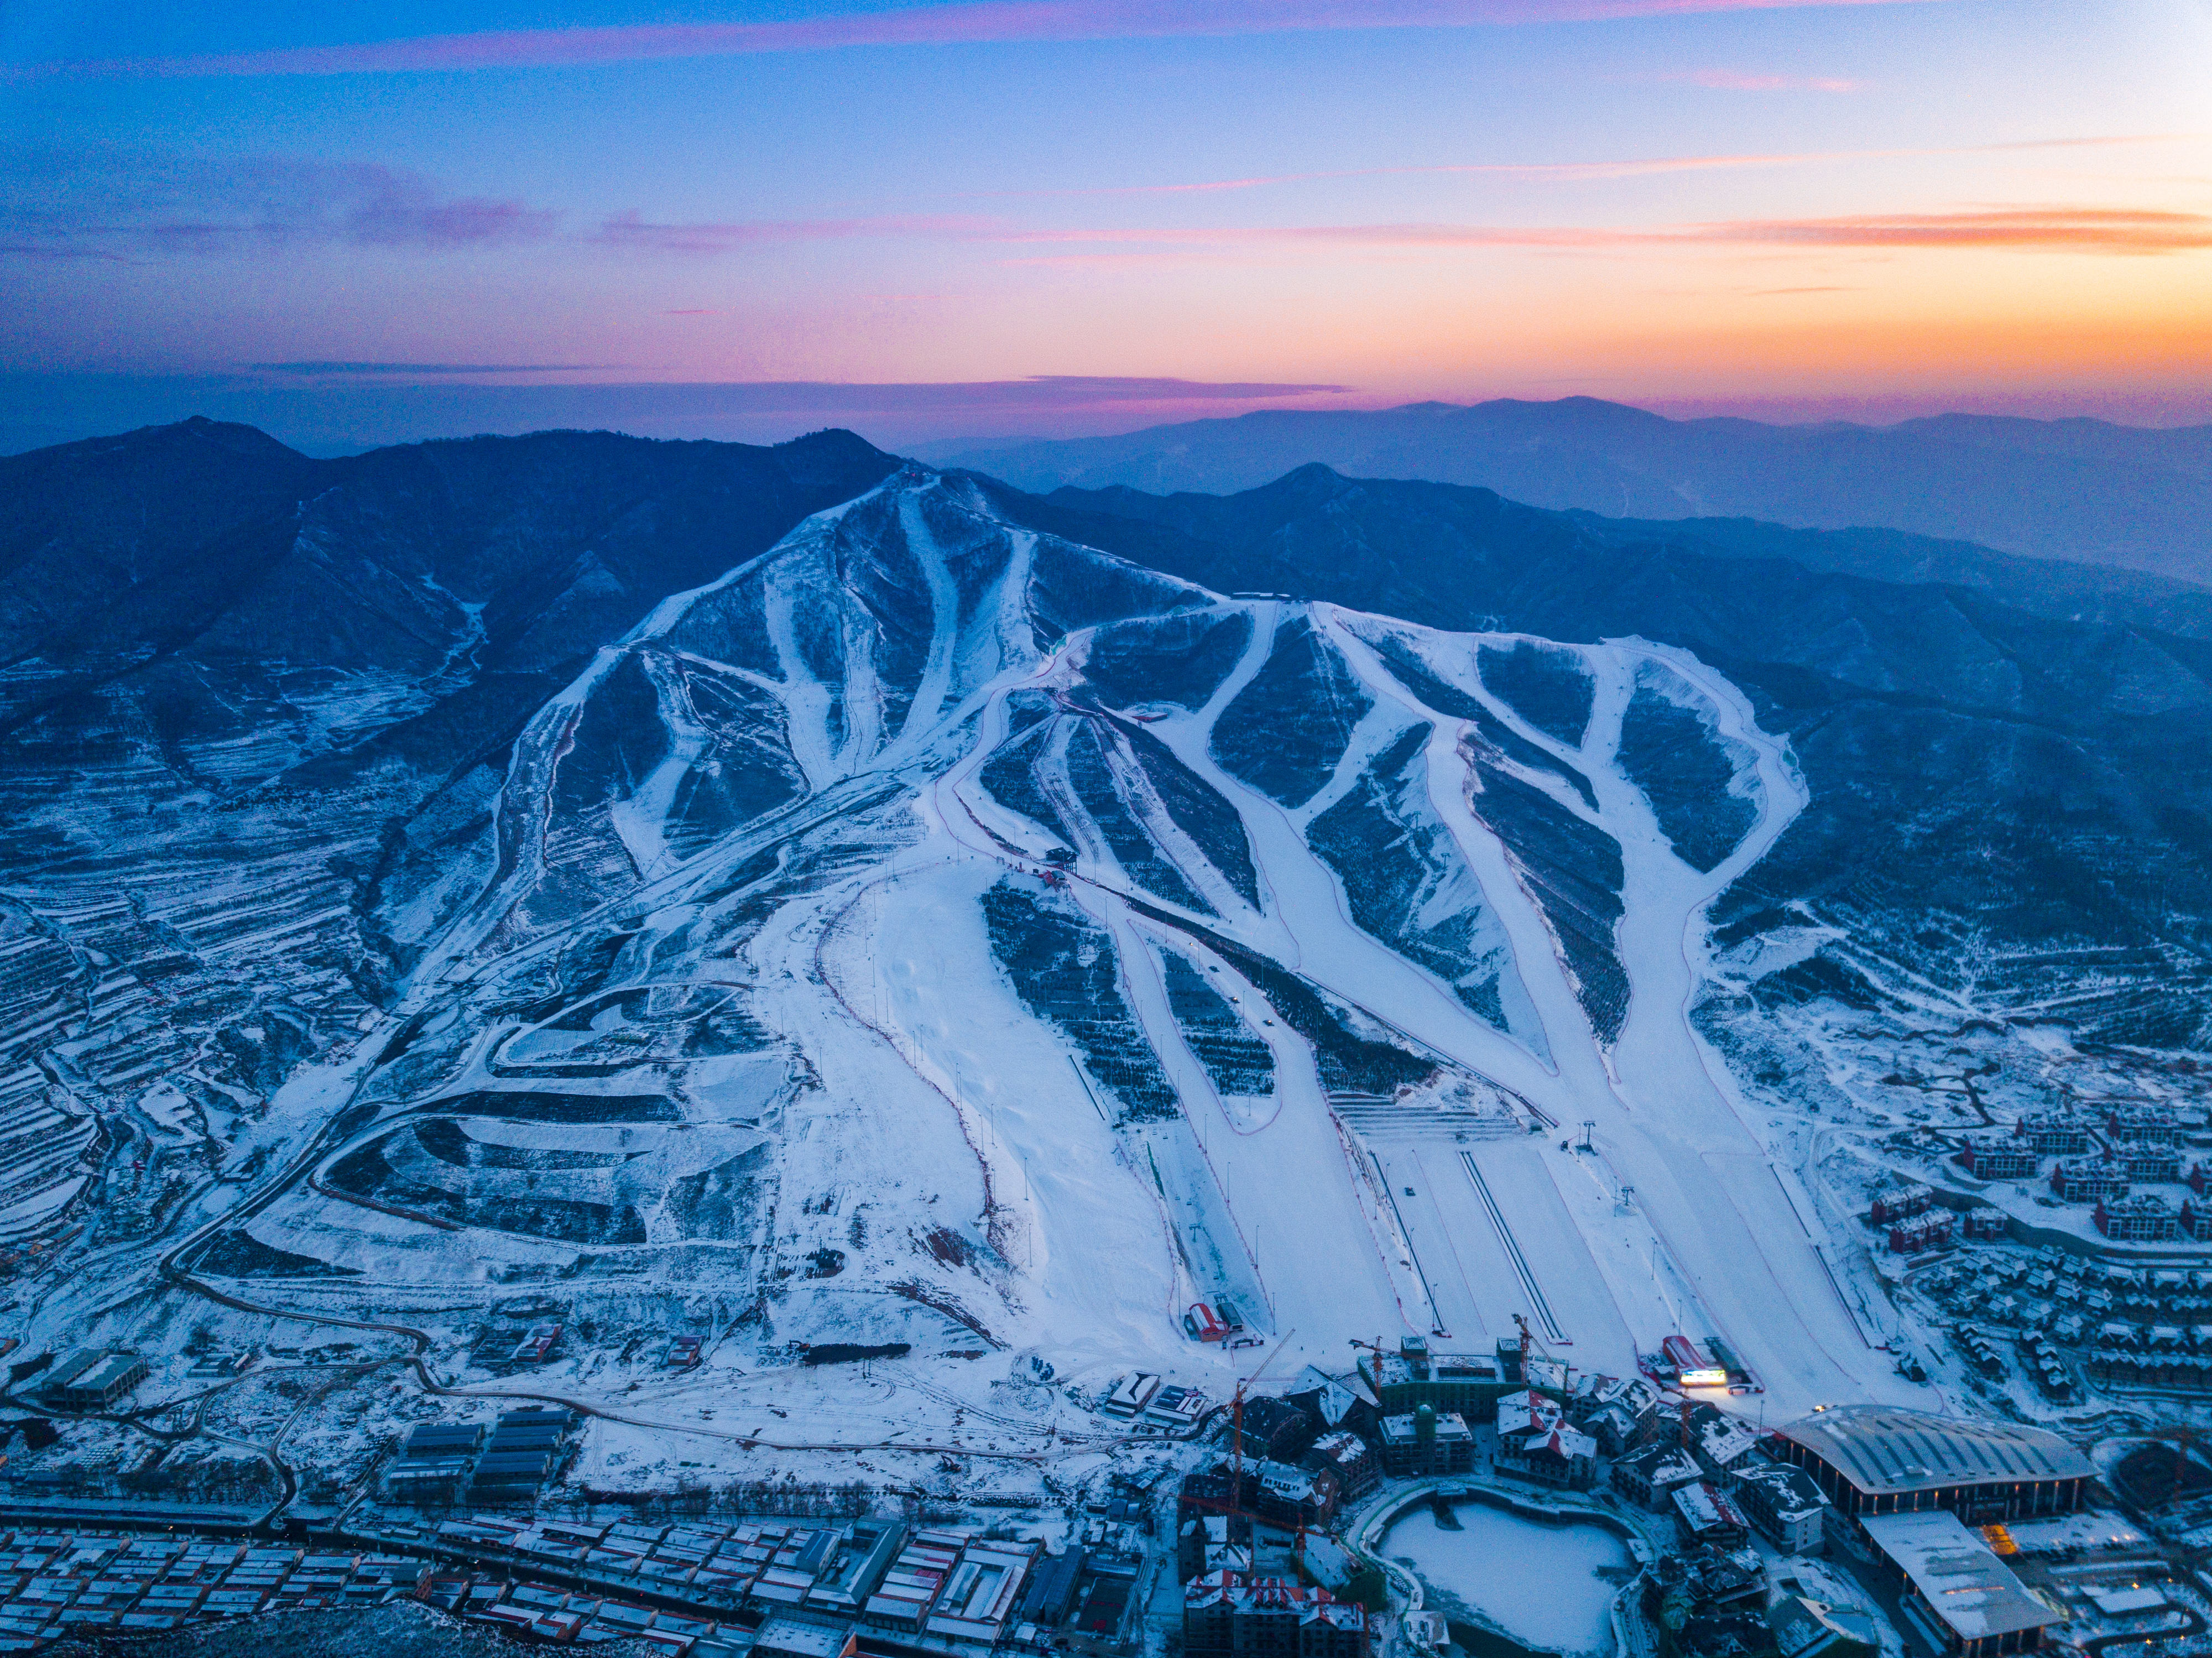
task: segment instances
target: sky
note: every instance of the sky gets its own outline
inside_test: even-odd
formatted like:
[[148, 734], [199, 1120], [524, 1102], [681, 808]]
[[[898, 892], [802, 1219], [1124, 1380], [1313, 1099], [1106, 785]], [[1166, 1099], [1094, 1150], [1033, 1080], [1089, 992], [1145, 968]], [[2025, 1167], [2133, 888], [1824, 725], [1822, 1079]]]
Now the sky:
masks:
[[325, 451], [407, 437], [570, 423], [761, 440], [840, 423], [888, 443], [1118, 430], [1206, 413], [1586, 394], [1686, 414], [1882, 421], [1952, 409], [2172, 424], [2212, 421], [2212, 0], [1041, 0], [354, 3], [181, 7], [153, 0], [0, 4], [0, 435], [12, 446], [206, 411]]

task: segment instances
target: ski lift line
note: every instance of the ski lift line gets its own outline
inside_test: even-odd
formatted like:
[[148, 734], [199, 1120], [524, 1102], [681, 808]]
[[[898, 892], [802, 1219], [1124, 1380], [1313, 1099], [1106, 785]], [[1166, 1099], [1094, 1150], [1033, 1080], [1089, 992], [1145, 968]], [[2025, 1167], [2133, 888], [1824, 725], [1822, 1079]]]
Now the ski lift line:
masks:
[[1819, 1261], [1833, 1292], [1863, 1343], [1869, 1351], [1879, 1351], [1879, 1346], [1868, 1337], [1858, 1314], [1843, 1291], [1823, 1249], [1816, 1242], [1813, 1247], [1813, 1252]]
[[1458, 1156], [1488, 1212], [1528, 1295], [1553, 1340], [1564, 1342], [1567, 1339], [1539, 1287], [1533, 1272], [1477, 1164], [1469, 1152], [1462, 1149]]
[[1432, 1287], [1419, 1258], [1379, 1152], [1370, 1149], [1369, 1155], [1373, 1163], [1384, 1197], [1389, 1206], [1414, 1272], [1431, 1309], [1431, 1324], [1432, 1331], [1440, 1331], [1443, 1326]]
[[[1474, 1312], [1479, 1321], [1483, 1321], [1481, 1304], [1474, 1291], [1474, 1285], [1449, 1227], [1444, 1227], [1443, 1234], [1470, 1307]], [[1412, 1154], [1414, 1164], [1425, 1182], [1429, 1179], [1425, 1164], [1416, 1149]]]
[[1797, 1219], [1802, 1230], [1809, 1240], [1814, 1236], [1795, 1202], [1779, 1169], [1770, 1161], [1768, 1164], [1769, 1169], [1793, 1215]]
[[1068, 1058], [1071, 1067], [1074, 1072], [1086, 1096], [1103, 1121], [1111, 1122], [1097, 1099], [1090, 1082], [1078, 1060], [1071, 1054]]
[[[1418, 1328], [1406, 1308], [1395, 1275], [1389, 1271], [1388, 1248], [1377, 1230], [1378, 1211], [1366, 1203], [1357, 1205], [1384, 1271], [1384, 1279], [1407, 1331], [1416, 1332]], [[1334, 1130], [1355, 1191], [1366, 1181], [1365, 1171], [1360, 1161], [1360, 1150], [1333, 1107], [1327, 1111]]]

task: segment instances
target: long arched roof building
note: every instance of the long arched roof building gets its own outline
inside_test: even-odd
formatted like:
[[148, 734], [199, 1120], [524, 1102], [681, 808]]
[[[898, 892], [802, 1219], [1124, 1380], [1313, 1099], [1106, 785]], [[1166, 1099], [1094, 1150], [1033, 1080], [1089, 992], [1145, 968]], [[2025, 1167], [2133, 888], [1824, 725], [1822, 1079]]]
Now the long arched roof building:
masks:
[[2055, 1433], [2016, 1424], [1958, 1418], [1872, 1405], [1827, 1409], [1776, 1430], [1783, 1456], [1813, 1476], [1840, 1513], [1854, 1517], [1942, 1509], [1951, 1510], [1970, 1523], [1987, 1523], [2071, 1511], [2081, 1503], [2094, 1471], [2083, 1455]]

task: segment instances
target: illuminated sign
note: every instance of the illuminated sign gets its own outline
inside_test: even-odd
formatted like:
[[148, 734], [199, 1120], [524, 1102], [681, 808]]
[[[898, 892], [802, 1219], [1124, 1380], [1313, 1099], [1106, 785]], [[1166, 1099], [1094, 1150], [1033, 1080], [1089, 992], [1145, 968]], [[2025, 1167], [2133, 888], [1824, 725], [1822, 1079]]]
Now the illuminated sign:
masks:
[[1724, 1386], [1728, 1381], [1728, 1374], [1724, 1369], [1714, 1365], [1702, 1368], [1685, 1369], [1679, 1373], [1680, 1386], [1689, 1387]]

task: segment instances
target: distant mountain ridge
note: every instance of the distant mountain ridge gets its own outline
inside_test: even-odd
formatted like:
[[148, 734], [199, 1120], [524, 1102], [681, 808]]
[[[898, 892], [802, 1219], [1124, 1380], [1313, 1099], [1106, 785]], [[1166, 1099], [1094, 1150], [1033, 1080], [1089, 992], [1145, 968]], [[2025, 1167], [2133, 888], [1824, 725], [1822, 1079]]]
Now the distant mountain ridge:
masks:
[[2050, 421], [1951, 414], [1879, 428], [1837, 422], [1789, 427], [1732, 418], [1677, 421], [1622, 404], [1577, 397], [1553, 402], [1499, 400], [1464, 406], [1431, 403], [1374, 411], [1262, 411], [1098, 438], [935, 446], [927, 452], [944, 465], [974, 469], [1040, 494], [1065, 485], [1231, 494], [1258, 487], [1309, 461], [1353, 476], [1479, 485], [1531, 506], [1650, 520], [1742, 517], [1816, 530], [1883, 527], [2026, 555], [2125, 568], [2202, 582], [2212, 580], [2212, 427], [2148, 430], [2086, 419]]

